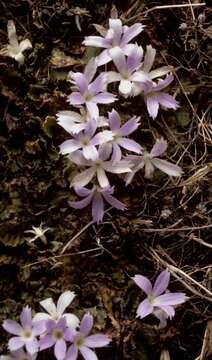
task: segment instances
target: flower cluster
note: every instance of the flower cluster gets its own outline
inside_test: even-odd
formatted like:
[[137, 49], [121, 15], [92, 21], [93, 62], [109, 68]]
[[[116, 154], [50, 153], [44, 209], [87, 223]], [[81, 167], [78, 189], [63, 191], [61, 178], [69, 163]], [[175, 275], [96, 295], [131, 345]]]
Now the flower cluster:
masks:
[[53, 348], [54, 354], [57, 360], [76, 360], [80, 352], [85, 360], [93, 359], [98, 360], [96, 354], [92, 349], [102, 347], [109, 344], [110, 338], [106, 335], [99, 333], [93, 335], [89, 335], [93, 326], [93, 317], [90, 313], [86, 313], [80, 321], [76, 315], [64, 312], [73, 300], [75, 296], [74, 292], [69, 291], [65, 291], [59, 298], [56, 306], [51, 297], [40, 302], [41, 306], [47, 311], [43, 313], [41, 312], [32, 317], [31, 309], [28, 306], [24, 307], [20, 316], [20, 324], [12, 320], [5, 320], [2, 327], [8, 332], [14, 336], [8, 341], [8, 347], [10, 351], [10, 355], [2, 355], [0, 360], [20, 360], [24, 359], [31, 360], [35, 360], [37, 356], [38, 352], [46, 349]]
[[[93, 316], [89, 313], [84, 314], [81, 320], [74, 314], [65, 312], [66, 309], [71, 303], [75, 297], [75, 293], [71, 291], [65, 291], [59, 298], [57, 304], [54, 303], [52, 298], [47, 298], [39, 303], [46, 312], [39, 312], [32, 316], [31, 308], [27, 306], [23, 308], [20, 317], [20, 323], [8, 319], [3, 322], [3, 328], [9, 333], [13, 335], [8, 342], [9, 355], [1, 355], [0, 360], [35, 360], [39, 352], [48, 349], [52, 349], [57, 360], [77, 360], [79, 353], [86, 360], [98, 360], [97, 356], [93, 349], [107, 346], [111, 340], [108, 336], [101, 333], [90, 335], [93, 325]], [[162, 272], [157, 278], [153, 286], [147, 277], [140, 275], [135, 275], [132, 279], [146, 294], [147, 298], [140, 303], [137, 310], [137, 317], [142, 319], [151, 313], [160, 320], [159, 328], [165, 328], [168, 318], [172, 319], [175, 314], [175, 306], [184, 303], [187, 299], [186, 295], [180, 292], [172, 293], [167, 290], [170, 279], [170, 274], [167, 270]]]
[[[131, 138], [132, 134], [140, 127], [140, 117], [133, 116], [125, 121], [114, 108], [105, 116], [101, 116], [99, 104], [111, 104], [118, 100], [118, 95], [128, 98], [142, 95], [151, 119], [156, 119], [160, 106], [164, 109], [177, 109], [178, 103], [166, 90], [173, 80], [172, 69], [169, 65], [154, 69], [153, 67], [156, 54], [156, 50], [150, 45], [146, 46], [146, 51], [136, 43], [131, 43], [132, 39], [142, 31], [144, 27], [140, 22], [130, 26], [123, 25], [119, 18], [110, 18], [108, 30], [98, 25], [94, 25], [101, 36], [89, 36], [85, 38], [83, 45], [98, 47], [103, 50], [96, 58], [92, 58], [85, 67], [84, 72], [69, 72], [68, 79], [72, 85], [73, 92], [67, 98], [68, 102], [76, 111], [60, 111], [57, 115], [58, 124], [64, 128], [70, 135], [70, 139], [63, 142], [60, 146], [60, 153], [67, 156], [78, 167], [79, 171], [72, 179], [71, 186], [82, 199], [78, 201], [70, 201], [69, 205], [77, 209], [82, 209], [91, 203], [93, 220], [98, 223], [103, 221], [105, 202], [117, 209], [124, 210], [125, 206], [113, 196], [115, 187], [111, 185], [108, 174], [115, 174], [122, 175], [128, 185], [137, 171], [143, 168], [147, 179], [151, 177], [156, 167], [170, 176], [180, 176], [182, 172], [180, 167], [159, 158], [166, 150], [167, 144], [164, 139], [158, 139], [149, 154], [140, 144]], [[111, 70], [97, 74], [98, 68], [109, 63], [113, 64]], [[111, 83], [118, 83], [118, 91], [116, 95], [112, 94], [108, 89]]]

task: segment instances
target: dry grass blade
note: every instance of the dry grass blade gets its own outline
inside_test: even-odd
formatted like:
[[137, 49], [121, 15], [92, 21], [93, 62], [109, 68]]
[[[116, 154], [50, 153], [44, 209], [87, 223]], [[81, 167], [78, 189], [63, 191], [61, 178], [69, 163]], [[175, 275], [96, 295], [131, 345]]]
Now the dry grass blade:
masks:
[[194, 360], [204, 360], [208, 359], [209, 356], [212, 355], [212, 320], [211, 320], [209, 321], [208, 322], [205, 331], [203, 341], [203, 343], [200, 356], [199, 356]]

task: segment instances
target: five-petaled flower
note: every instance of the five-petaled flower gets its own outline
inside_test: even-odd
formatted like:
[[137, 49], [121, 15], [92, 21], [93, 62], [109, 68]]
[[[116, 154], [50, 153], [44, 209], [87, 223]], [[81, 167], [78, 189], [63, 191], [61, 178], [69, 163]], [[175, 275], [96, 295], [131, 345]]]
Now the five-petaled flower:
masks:
[[31, 309], [27, 306], [23, 308], [20, 318], [21, 325], [15, 321], [9, 319], [4, 321], [2, 327], [8, 332], [16, 336], [9, 339], [8, 347], [10, 351], [14, 351], [19, 349], [25, 346], [27, 351], [31, 354], [37, 353], [39, 346], [38, 341], [36, 337], [44, 333], [45, 329], [45, 323], [42, 321], [36, 321], [32, 320]]
[[81, 197], [83, 197], [83, 199], [78, 201], [69, 201], [69, 205], [74, 208], [77, 209], [81, 209], [92, 203], [92, 213], [93, 221], [98, 223], [102, 221], [104, 214], [105, 210], [104, 209], [104, 201], [110, 204], [112, 207], [123, 211], [125, 208], [124, 204], [122, 203], [118, 200], [112, 195], [114, 192], [114, 187], [108, 187], [102, 188], [98, 186], [94, 185], [92, 189], [88, 189], [84, 187], [79, 188], [77, 187], [74, 188], [76, 193]]
[[92, 348], [98, 348], [106, 346], [111, 342], [110, 338], [106, 335], [99, 333], [93, 335], [89, 335], [90, 332], [93, 326], [93, 316], [88, 313], [83, 316], [81, 321], [79, 331], [72, 331], [72, 340], [71, 338], [72, 344], [69, 348], [66, 355], [66, 360], [77, 360], [79, 351], [85, 360], [98, 360], [96, 355]]
[[152, 285], [148, 278], [142, 275], [136, 275], [132, 278], [139, 287], [144, 291], [147, 296], [147, 298], [140, 303], [137, 309], [137, 317], [142, 319], [151, 314], [155, 315], [160, 321], [160, 327], [164, 327], [166, 324], [166, 319], [167, 317], [171, 319], [175, 314], [174, 306], [181, 304], [185, 302], [187, 298], [185, 294], [180, 292], [172, 293], [164, 293], [167, 289], [169, 284], [170, 278], [170, 273], [167, 271], [163, 271], [157, 278], [153, 286]]
[[77, 86], [79, 90], [78, 92], [73, 92], [67, 97], [68, 101], [71, 105], [79, 107], [80, 106], [85, 105], [90, 116], [95, 119], [99, 117], [99, 110], [97, 104], [110, 104], [116, 100], [116, 96], [110, 93], [105, 91], [106, 85], [106, 79], [105, 74], [98, 75], [94, 81], [92, 81], [95, 75], [97, 68], [97, 63], [95, 59], [91, 59], [88, 63], [85, 68], [84, 73], [79, 72], [75, 73], [71, 72], [70, 77], [74, 82]]
[[100, 26], [96, 26], [97, 31], [99, 31], [102, 36], [91, 36], [85, 37], [83, 44], [87, 46], [99, 47], [106, 49], [97, 57], [98, 67], [109, 62], [112, 60], [109, 50], [115, 47], [119, 47], [126, 54], [128, 54], [129, 48], [132, 45], [128, 43], [135, 37], [143, 30], [144, 26], [140, 23], [136, 23], [129, 27], [125, 25], [123, 26], [120, 19], [109, 19], [109, 29], [107, 30]]
[[15, 24], [14, 24], [13, 20], [9, 20], [8, 23], [7, 27], [9, 43], [4, 48], [0, 50], [0, 55], [10, 57], [14, 59], [22, 65], [24, 62], [25, 58], [23, 54], [23, 52], [29, 48], [32, 48], [32, 45], [29, 39], [22, 40], [20, 43], [18, 41]]
[[46, 313], [40, 312], [35, 315], [34, 317], [34, 321], [43, 320], [60, 320], [61, 318], [65, 318], [67, 322], [68, 326], [75, 328], [79, 325], [79, 320], [76, 315], [69, 313], [64, 313], [66, 309], [71, 303], [75, 297], [76, 296], [74, 292], [70, 291], [65, 291], [65, 292], [61, 294], [57, 302], [57, 305], [55, 305], [52, 298], [48, 298], [40, 302], [40, 305], [48, 312]]

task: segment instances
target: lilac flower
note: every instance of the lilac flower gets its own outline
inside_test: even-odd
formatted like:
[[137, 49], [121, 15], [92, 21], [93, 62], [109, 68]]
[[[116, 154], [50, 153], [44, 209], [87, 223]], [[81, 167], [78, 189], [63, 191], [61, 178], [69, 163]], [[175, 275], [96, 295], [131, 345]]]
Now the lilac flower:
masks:
[[71, 186], [78, 187], [84, 187], [96, 176], [99, 184], [101, 188], [109, 187], [110, 185], [109, 181], [106, 175], [106, 172], [114, 173], [118, 174], [130, 172], [131, 170], [129, 161], [122, 160], [114, 164], [113, 160], [107, 160], [110, 154], [110, 149], [106, 146], [100, 146], [98, 150], [98, 157], [95, 161], [91, 160], [86, 160], [81, 152], [77, 151], [69, 155], [69, 159], [73, 162], [79, 166], [87, 167], [87, 169], [76, 175], [71, 182]]
[[174, 97], [162, 91], [165, 88], [174, 80], [173, 75], [167, 75], [165, 79], [163, 80], [159, 80], [158, 84], [154, 83], [153, 81], [151, 87], [148, 87], [147, 92], [144, 88], [144, 100], [147, 106], [147, 109], [150, 116], [154, 119], [155, 119], [158, 113], [159, 107], [160, 106], [165, 109], [171, 109], [175, 110], [179, 107], [179, 103], [174, 99]]
[[[91, 118], [88, 113], [82, 108], [80, 110], [80, 114], [72, 111], [61, 111], [56, 115], [58, 124], [65, 129], [68, 133], [72, 134], [76, 134], [86, 129], [88, 123], [91, 119]], [[95, 121], [97, 123], [97, 127], [107, 126], [107, 122], [105, 118], [102, 116], [99, 117], [95, 119]]]
[[113, 136], [113, 140], [110, 142], [113, 148], [112, 161], [117, 162], [121, 160], [122, 155], [121, 151], [121, 147], [127, 150], [137, 153], [141, 153], [142, 148], [138, 143], [133, 140], [127, 138], [126, 136], [130, 135], [132, 133], [138, 128], [139, 124], [139, 117], [133, 117], [129, 120], [123, 125], [121, 127], [121, 121], [118, 112], [113, 109], [109, 114], [109, 122], [110, 128], [112, 131]]
[[32, 355], [27, 352], [22, 348], [15, 351], [12, 351], [10, 354], [6, 355], [2, 355], [0, 356], [0, 360], [35, 360], [37, 356], [37, 353], [36, 353]]
[[132, 278], [139, 287], [144, 291], [147, 296], [148, 297], [139, 304], [137, 311], [137, 317], [142, 319], [150, 314], [154, 314], [158, 318], [162, 320], [163, 324], [164, 326], [165, 317], [161, 314], [165, 313], [167, 317], [171, 319], [175, 314], [174, 306], [184, 303], [188, 299], [184, 293], [167, 293], [163, 294], [167, 289], [169, 284], [170, 278], [170, 273], [167, 271], [163, 271], [157, 278], [153, 286], [147, 277], [140, 275], [136, 275]]
[[[148, 87], [152, 88], [152, 80], [158, 77], [164, 76], [172, 70], [172, 66], [164, 66], [157, 69], [151, 70], [155, 59], [156, 54], [156, 50], [150, 45], [146, 47], [146, 51], [145, 53], [144, 60], [139, 69], [134, 75], [133, 77], [134, 83], [133, 89], [134, 93], [134, 96], [139, 94], [143, 91], [148, 89]], [[149, 79], [149, 83], [148, 81], [144, 82], [145, 78]]]
[[63, 360], [65, 356], [67, 348], [66, 342], [72, 340], [72, 329], [67, 326], [67, 323], [65, 318], [61, 318], [61, 319], [57, 321], [53, 320], [47, 320], [46, 323], [46, 335], [41, 338], [39, 343], [40, 349], [40, 350], [44, 350], [54, 346], [54, 354], [57, 360]]
[[99, 187], [94, 185], [92, 189], [88, 189], [84, 187], [81, 188], [75, 187], [75, 192], [81, 197], [83, 197], [83, 199], [79, 201], [69, 201], [69, 205], [74, 208], [77, 209], [81, 209], [92, 203], [92, 215], [94, 222], [98, 223], [102, 221], [104, 214], [104, 201], [110, 204], [112, 207], [123, 211], [125, 208], [124, 204], [122, 203], [118, 200], [112, 195], [114, 192], [114, 187], [110, 187], [102, 188]]
[[33, 321], [44, 320], [60, 320], [61, 318], [65, 318], [67, 322], [68, 326], [75, 328], [77, 327], [79, 323], [79, 319], [73, 314], [69, 313], [64, 313], [65, 309], [69, 306], [75, 297], [76, 296], [74, 292], [70, 291], [65, 291], [65, 292], [61, 294], [58, 300], [57, 305], [55, 305], [52, 298], [48, 298], [40, 302], [40, 305], [48, 312], [46, 313], [41, 313], [43, 312], [37, 313], [34, 317]]
[[[107, 81], [108, 83], [116, 81], [120, 81], [119, 88], [119, 93], [125, 97], [134, 96], [134, 79], [137, 80], [137, 71], [141, 65], [141, 60], [143, 56], [143, 51], [142, 47], [136, 45], [132, 45], [129, 49], [128, 56], [126, 57], [123, 51], [118, 47], [112, 48], [109, 52], [112, 59], [119, 73], [114, 72], [112, 71], [107, 73]], [[140, 72], [139, 81], [143, 83], [145, 88], [150, 83], [151, 85], [151, 81], [147, 75]]]
[[93, 327], [93, 316], [87, 312], [82, 318], [79, 331], [77, 333], [76, 331], [72, 333], [72, 340], [73, 344], [69, 348], [67, 352], [65, 360], [77, 360], [79, 351], [85, 360], [98, 360], [98, 359], [95, 353], [91, 348], [98, 348], [106, 346], [111, 342], [110, 338], [106, 335], [99, 333], [92, 335], [88, 335]]
[[15, 351], [25, 346], [27, 350], [31, 355], [37, 353], [38, 349], [38, 343], [37, 336], [42, 334], [45, 330], [45, 325], [43, 321], [37, 321], [39, 322], [32, 321], [31, 310], [28, 306], [23, 308], [20, 318], [21, 325], [15, 321], [11, 320], [5, 320], [3, 323], [3, 328], [8, 332], [17, 336], [10, 338], [8, 345], [10, 351]]
[[100, 73], [93, 82], [92, 81], [97, 69], [97, 64], [95, 59], [91, 59], [88, 63], [85, 68], [84, 73], [76, 72], [78, 73], [71, 73], [71, 78], [73, 79], [79, 90], [79, 92], [72, 92], [68, 97], [68, 102], [74, 106], [85, 105], [89, 114], [93, 118], [99, 118], [99, 110], [97, 104], [108, 104], [113, 102], [117, 99], [114, 95], [105, 91], [106, 83], [105, 75]]
[[107, 30], [100, 26], [96, 26], [97, 31], [103, 36], [91, 36], [85, 37], [83, 44], [87, 46], [99, 47], [105, 49], [97, 58], [98, 64], [99, 66], [107, 63], [112, 60], [110, 55], [109, 50], [114, 47], [119, 47], [123, 50], [126, 55], [129, 47], [129, 42], [143, 30], [144, 26], [140, 23], [136, 23], [130, 27], [122, 25], [121, 19], [109, 19], [109, 29]]
[[143, 155], [139, 156], [133, 156], [131, 155], [124, 158], [134, 164], [134, 167], [131, 168], [132, 172], [128, 174], [125, 180], [127, 185], [131, 182], [136, 172], [137, 172], [143, 168], [145, 168], [145, 178], [151, 178], [156, 167], [157, 168], [165, 173], [170, 176], [181, 176], [182, 172], [182, 168], [165, 160], [158, 158], [160, 156], [166, 151], [167, 147], [167, 143], [163, 138], [157, 139], [150, 153], [146, 151]]
[[109, 141], [113, 139], [113, 135], [111, 131], [105, 130], [94, 135], [95, 132], [97, 127], [95, 121], [90, 120], [86, 127], [84, 131], [76, 135], [73, 135], [73, 139], [69, 140], [67, 140], [60, 145], [60, 153], [63, 154], [70, 154], [77, 150], [82, 149], [83, 156], [88, 160], [90, 159], [95, 161], [98, 157], [98, 152], [95, 146]]

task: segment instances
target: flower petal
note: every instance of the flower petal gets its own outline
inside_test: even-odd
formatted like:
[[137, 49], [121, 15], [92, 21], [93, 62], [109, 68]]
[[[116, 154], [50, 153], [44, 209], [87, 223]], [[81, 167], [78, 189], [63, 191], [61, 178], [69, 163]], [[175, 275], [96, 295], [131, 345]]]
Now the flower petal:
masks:
[[75, 186], [82, 187], [86, 186], [92, 179], [94, 176], [96, 172], [93, 167], [87, 169], [75, 176], [74, 177], [71, 183], [71, 186]]
[[175, 100], [176, 99], [172, 96], [168, 94], [164, 93], [160, 93], [158, 96], [158, 100], [161, 106], [162, 106], [166, 109], [172, 109], [176, 110], [179, 106], [179, 102]]
[[93, 348], [103, 347], [109, 344], [111, 340], [107, 335], [101, 334], [94, 334], [96, 335], [91, 335], [86, 338], [84, 344], [85, 346]]
[[109, 172], [113, 173], [118, 174], [124, 173], [131, 172], [131, 170], [130, 165], [131, 165], [129, 161], [121, 160], [122, 161], [115, 163], [110, 162], [112, 161], [107, 161], [103, 163], [104, 169]]
[[145, 98], [146, 103], [148, 112], [150, 116], [154, 119], [156, 118], [158, 113], [159, 107], [159, 103], [157, 99], [157, 97], [150, 95], [152, 96], [148, 96], [148, 94]]
[[136, 275], [131, 279], [134, 280], [137, 285], [144, 291], [146, 295], [150, 295], [152, 292], [152, 285], [148, 278], [142, 275]]
[[148, 73], [151, 69], [153, 65], [155, 58], [156, 54], [156, 50], [150, 45], [149, 44], [146, 48], [146, 52], [144, 57], [143, 70]]
[[80, 349], [79, 349], [82, 355], [85, 360], [98, 360], [97, 356], [96, 355], [92, 350], [85, 346], [81, 346]]
[[55, 341], [51, 335], [47, 335], [43, 337], [42, 337], [39, 342], [39, 344], [40, 350], [44, 350], [49, 348], [53, 346], [55, 343]]
[[187, 299], [185, 293], [179, 293], [175, 292], [177, 293], [169, 293], [158, 296], [154, 301], [154, 306], [159, 306], [159, 308], [161, 304], [163, 306], [170, 305], [176, 305], [184, 303]]
[[122, 45], [126, 45], [128, 43], [141, 32], [144, 28], [144, 26], [140, 23], [136, 23], [126, 29], [122, 38], [121, 43]]
[[87, 83], [90, 83], [94, 77], [95, 73], [96, 73], [97, 67], [98, 66], [97, 62], [95, 58], [93, 58], [90, 60], [89, 61], [85, 67], [84, 71], [84, 75], [87, 81]]
[[57, 360], [63, 360], [65, 358], [66, 352], [66, 347], [67, 349], [66, 342], [62, 339], [61, 339], [57, 341], [54, 348], [54, 353]]
[[113, 207], [119, 210], [124, 211], [126, 209], [125, 205], [113, 196], [109, 194], [103, 192], [102, 194], [105, 200]]
[[110, 186], [107, 176], [104, 169], [100, 167], [98, 168], [97, 169], [97, 178], [99, 183], [102, 188]]
[[120, 128], [121, 122], [120, 117], [117, 111], [113, 109], [112, 110], [112, 111], [108, 113], [109, 117], [109, 123], [111, 130], [116, 130]]
[[182, 168], [165, 160], [157, 158], [153, 158], [152, 161], [155, 167], [159, 169], [165, 173], [170, 176], [175, 176], [177, 177], [182, 175]]
[[31, 355], [37, 353], [38, 351], [39, 346], [38, 341], [38, 340], [34, 338], [33, 340], [28, 342], [28, 341], [25, 343], [26, 349]]
[[113, 143], [113, 148], [112, 159], [111, 157], [112, 162], [119, 162], [121, 160], [122, 154], [121, 150], [119, 145], [115, 143]]
[[150, 153], [151, 156], [153, 157], [157, 157], [161, 155], [166, 151], [167, 147], [167, 141], [162, 138], [158, 139], [157, 138], [156, 142], [153, 147]]
[[106, 50], [108, 49], [104, 50], [98, 55], [96, 59], [98, 64], [98, 66], [102, 66], [102, 65], [106, 64], [112, 60], [108, 50]]
[[80, 324], [80, 332], [84, 334], [82, 335], [88, 335], [91, 330], [93, 326], [93, 317], [90, 313], [86, 313], [83, 317]]
[[110, 93], [106, 92], [102, 93], [101, 93], [97, 95], [96, 94], [93, 100], [94, 101], [97, 103], [103, 104], [107, 104], [112, 103], [117, 100], [116, 96]]
[[88, 82], [85, 75], [82, 73], [78, 72], [76, 73], [72, 73], [72, 77], [78, 87], [81, 94], [84, 94], [86, 91], [88, 87]]
[[66, 320], [68, 326], [74, 329], [77, 327], [78, 327], [79, 323], [79, 320], [77, 316], [73, 314], [69, 313], [65, 313], [63, 316]]
[[95, 146], [91, 144], [84, 146], [83, 149], [83, 154], [86, 159], [90, 160], [90, 159], [94, 161], [98, 158], [98, 152]]
[[160, 295], [167, 290], [168, 285], [170, 280], [170, 272], [166, 271], [161, 272], [161, 273], [157, 278], [153, 287], [152, 295], [156, 297]]
[[81, 146], [80, 142], [74, 139], [70, 139], [72, 140], [67, 140], [63, 142], [60, 146], [60, 154], [67, 155], [65, 154], [69, 154], [81, 148]]
[[93, 219], [97, 224], [102, 221], [104, 214], [104, 202], [102, 196], [99, 192], [96, 192], [93, 199], [92, 206], [92, 215]]
[[123, 51], [122, 51], [120, 47], [117, 46], [109, 50], [109, 53], [117, 69], [120, 73], [123, 73], [127, 71], [128, 70], [126, 60], [126, 58]]
[[69, 96], [68, 94], [67, 101], [72, 105], [80, 105], [85, 103], [85, 100], [83, 96], [78, 92], [72, 92]]
[[141, 153], [141, 149], [142, 149], [140, 145], [141, 144], [139, 144], [133, 140], [132, 140], [124, 137], [119, 140], [119, 145], [126, 149], [127, 150], [140, 154], [138, 153]]
[[33, 321], [37, 322], [38, 321], [46, 320], [50, 319], [50, 315], [46, 313], [39, 312], [38, 314], [37, 312], [33, 318]]
[[70, 291], [64, 291], [60, 296], [57, 303], [57, 311], [60, 316], [62, 316], [65, 310], [71, 303], [75, 297], [77, 295], [74, 292]]
[[22, 329], [21, 325], [16, 322], [17, 321], [9, 320], [5, 320], [2, 325], [5, 330], [10, 333], [16, 335], [20, 335], [23, 329]]
[[112, 28], [113, 32], [113, 42], [117, 44], [118, 46], [120, 43], [121, 37], [123, 29], [122, 27], [122, 23], [120, 19], [114, 19], [110, 18], [109, 21], [109, 27], [110, 31]]
[[8, 347], [10, 351], [14, 351], [24, 346], [24, 342], [22, 338], [20, 337], [13, 337], [9, 340], [8, 345]]
[[142, 301], [138, 307], [137, 312], [137, 317], [139, 317], [141, 319], [147, 316], [153, 312], [153, 306], [149, 301], [148, 299], [144, 299], [146, 300]]
[[120, 81], [119, 88], [118, 88], [121, 95], [126, 96], [126, 97], [131, 95], [132, 89], [133, 84], [132, 83], [130, 80], [123, 79]]
[[57, 310], [52, 298], [48, 298], [40, 302], [40, 305], [51, 315], [55, 314], [57, 311]]
[[19, 48], [21, 53], [29, 48], [32, 48], [32, 45], [29, 39], [24, 39], [26, 40], [22, 40], [19, 45]]
[[102, 38], [104, 37], [96, 36], [87, 36], [83, 42], [83, 45], [88, 46], [96, 47], [107, 48], [109, 46], [110, 42], [106, 39]]
[[[93, 98], [92, 101], [87, 101], [86, 104], [87, 109], [89, 114], [92, 118], [97, 119], [99, 116], [99, 111], [98, 107], [95, 102]], [[96, 96], [95, 97], [96, 99]]]
[[76, 345], [74, 344], [72, 344], [69, 348], [66, 355], [66, 360], [77, 360], [78, 354], [78, 349]]
[[132, 133], [139, 127], [140, 123], [139, 124], [140, 117], [137, 117], [135, 116], [133, 117], [129, 120], [120, 128], [120, 132], [122, 136], [127, 136]]

